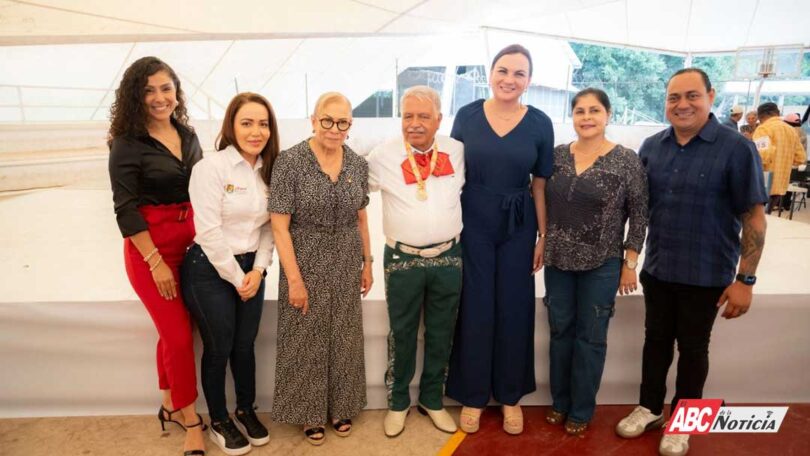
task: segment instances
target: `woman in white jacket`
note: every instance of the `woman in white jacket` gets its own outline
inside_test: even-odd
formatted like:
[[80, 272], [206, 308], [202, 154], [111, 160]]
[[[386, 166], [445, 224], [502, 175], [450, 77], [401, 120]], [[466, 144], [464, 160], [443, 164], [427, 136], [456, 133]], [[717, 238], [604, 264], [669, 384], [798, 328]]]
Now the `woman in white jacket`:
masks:
[[[263, 307], [265, 270], [271, 262], [274, 244], [267, 208], [268, 188], [273, 164], [279, 150], [277, 122], [270, 103], [263, 96], [253, 93], [240, 93], [229, 103], [216, 146], [217, 152], [209, 154], [194, 167], [189, 188], [196, 232], [195, 242], [186, 255], [182, 269], [182, 288], [186, 305], [197, 323], [204, 347], [201, 369], [202, 384], [211, 420], [211, 439], [228, 455], [246, 454], [252, 447], [268, 443], [270, 434], [254, 413], [255, 391], [255, 365], [254, 346]], [[233, 422], [229, 416], [225, 393], [226, 366], [230, 360], [237, 401]]]

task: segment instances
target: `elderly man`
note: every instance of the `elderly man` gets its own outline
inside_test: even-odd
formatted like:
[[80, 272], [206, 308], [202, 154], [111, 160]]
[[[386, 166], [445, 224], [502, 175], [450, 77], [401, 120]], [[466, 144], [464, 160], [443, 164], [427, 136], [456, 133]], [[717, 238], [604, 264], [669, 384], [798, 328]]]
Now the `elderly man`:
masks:
[[754, 132], [759, 125], [758, 119], [758, 115], [756, 110], [750, 110], [746, 115], [746, 124], [750, 129], [752, 133]]
[[424, 307], [424, 365], [421, 377], [418, 411], [429, 416], [438, 429], [449, 433], [456, 432], [456, 423], [442, 405], [446, 371], [453, 337], [462, 280], [462, 253], [459, 236], [462, 228], [460, 192], [464, 182], [463, 144], [449, 137], [436, 135], [442, 119], [439, 95], [427, 86], [417, 86], [406, 90], [401, 99], [402, 137], [390, 140], [374, 149], [369, 156], [369, 186], [372, 191], [381, 190], [383, 206], [383, 229], [386, 239], [384, 266], [390, 329], [388, 340], [388, 369], [384, 380], [388, 389], [389, 409], [384, 422], [385, 435], [395, 437], [403, 431], [406, 417], [411, 405], [409, 386], [415, 372], [417, 337], [421, 312]]
[[736, 131], [738, 131], [738, 124], [741, 119], [743, 114], [743, 110], [742, 106], [738, 105], [734, 105], [729, 112], [729, 116], [724, 122], [723, 120], [723, 125], [727, 126], [731, 128]]
[[[660, 428], [663, 418], [667, 374], [673, 359], [674, 343], [676, 339], [679, 353], [673, 410], [680, 399], [701, 398], [709, 367], [708, 350], [711, 332], [719, 307], [725, 305], [722, 316], [730, 319], [744, 315], [749, 310], [757, 266], [763, 249], [766, 227], [763, 204], [767, 201], [760, 158], [751, 142], [721, 125], [710, 111], [715, 95], [707, 74], [696, 67], [676, 71], [667, 84], [665, 113], [672, 126], [646, 139], [638, 152], [648, 172], [650, 213], [646, 256], [640, 279], [644, 291], [646, 316], [639, 406], [616, 425], [616, 433], [625, 438], [639, 437], [647, 430]], [[661, 455], [684, 455], [688, 450], [688, 435], [664, 434], [658, 449]]]
[[753, 134], [753, 140], [761, 157], [764, 170], [772, 172], [772, 183], [770, 189], [770, 201], [767, 212], [770, 213], [774, 207], [779, 207], [789, 185], [791, 170], [792, 166], [796, 166], [805, 163], [806, 156], [798, 135], [792, 127], [781, 120], [778, 107], [775, 103], [767, 102], [759, 106], [757, 111], [760, 124]]

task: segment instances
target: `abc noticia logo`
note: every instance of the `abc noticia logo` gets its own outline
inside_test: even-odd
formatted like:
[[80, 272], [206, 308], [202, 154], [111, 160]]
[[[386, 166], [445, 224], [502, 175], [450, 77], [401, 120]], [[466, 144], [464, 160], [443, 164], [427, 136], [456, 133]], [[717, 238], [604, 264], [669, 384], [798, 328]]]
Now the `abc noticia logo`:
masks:
[[729, 407], [723, 406], [723, 399], [684, 399], [679, 401], [666, 429], [664, 434], [698, 434], [719, 433], [776, 433], [779, 429], [789, 407], [760, 406], [756, 407]]

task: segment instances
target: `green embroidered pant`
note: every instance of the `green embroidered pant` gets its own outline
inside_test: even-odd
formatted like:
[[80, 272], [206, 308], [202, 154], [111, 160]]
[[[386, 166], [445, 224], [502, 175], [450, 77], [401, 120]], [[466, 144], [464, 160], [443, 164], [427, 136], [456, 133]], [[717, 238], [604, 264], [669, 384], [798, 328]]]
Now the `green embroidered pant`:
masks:
[[425, 258], [407, 254], [386, 245], [384, 256], [385, 284], [390, 328], [388, 339], [388, 366], [385, 381], [388, 392], [389, 409], [397, 411], [405, 410], [411, 406], [409, 385], [414, 375], [416, 366], [417, 337], [422, 309], [424, 309], [424, 361], [420, 384], [419, 402], [428, 409], [437, 410], [443, 407], [442, 400], [462, 284], [462, 245], [456, 244], [449, 250], [434, 258]]

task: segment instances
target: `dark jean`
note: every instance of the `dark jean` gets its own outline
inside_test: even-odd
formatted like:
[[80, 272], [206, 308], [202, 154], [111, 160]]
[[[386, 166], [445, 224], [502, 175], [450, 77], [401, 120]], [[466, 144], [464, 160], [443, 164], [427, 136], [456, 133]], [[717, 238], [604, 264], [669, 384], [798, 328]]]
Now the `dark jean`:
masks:
[[[226, 366], [229, 360], [236, 390], [237, 410], [250, 410], [255, 402], [255, 367], [254, 342], [257, 335], [263, 307], [265, 283], [263, 279], [256, 295], [246, 302], [242, 301], [233, 284], [221, 278], [199, 245], [195, 244], [187, 253], [181, 268], [181, 280], [183, 295], [186, 305], [197, 324], [204, 346], [201, 368], [202, 385], [211, 420], [216, 422], [228, 419], [225, 389]], [[255, 256], [253, 252], [234, 256], [244, 272], [248, 272], [252, 269]]]
[[701, 399], [709, 368], [708, 348], [712, 329], [718, 310], [716, 305], [725, 287], [702, 287], [661, 281], [645, 271], [641, 271], [640, 277], [645, 299], [645, 339], [642, 364], [642, 382], [640, 388], [640, 404], [656, 415], [663, 413], [666, 391], [666, 377], [674, 355], [674, 345], [676, 340], [679, 354], [677, 367], [676, 390], [671, 405], [673, 411], [679, 399]]
[[607, 349], [607, 333], [609, 321], [614, 313], [615, 296], [619, 285], [621, 262], [620, 258], [610, 258], [597, 268], [585, 271], [566, 271], [550, 266], [545, 267], [545, 284], [547, 292], [544, 301], [547, 308], [551, 334], [549, 354], [550, 358], [550, 387], [554, 410], [568, 414], [570, 421], [586, 423], [592, 419], [596, 404], [596, 395], [600, 385]]

